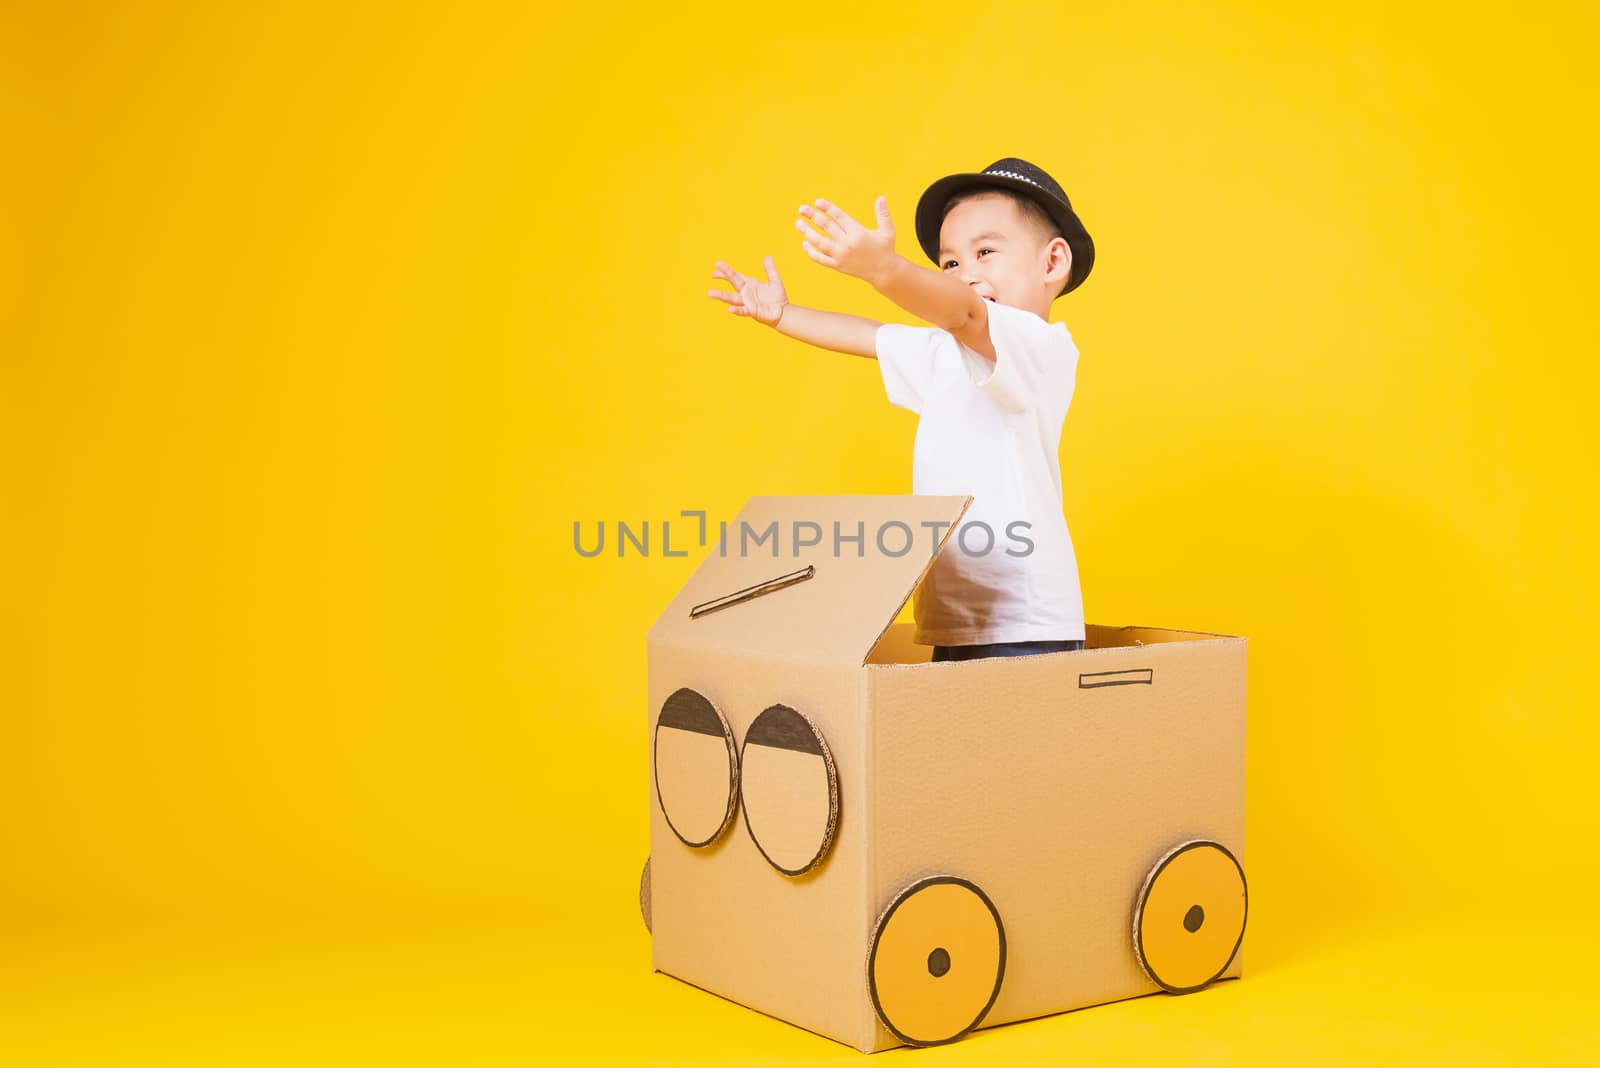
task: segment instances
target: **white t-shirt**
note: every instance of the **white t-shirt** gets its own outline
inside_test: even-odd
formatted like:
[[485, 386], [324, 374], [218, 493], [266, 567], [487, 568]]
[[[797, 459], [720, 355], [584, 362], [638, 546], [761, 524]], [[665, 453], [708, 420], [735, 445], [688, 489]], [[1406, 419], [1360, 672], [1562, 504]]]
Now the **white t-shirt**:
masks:
[[875, 349], [889, 401], [920, 415], [914, 446], [913, 493], [974, 496], [973, 502], [917, 592], [914, 608], [917, 643], [943, 645], [1084, 639], [1085, 631], [1077, 562], [1063, 512], [1058, 452], [1062, 428], [1074, 391], [1078, 352], [1064, 323], [1048, 323], [1030, 311], [989, 302], [989, 333], [997, 357], [994, 365], [942, 329], [885, 323], [876, 330]]

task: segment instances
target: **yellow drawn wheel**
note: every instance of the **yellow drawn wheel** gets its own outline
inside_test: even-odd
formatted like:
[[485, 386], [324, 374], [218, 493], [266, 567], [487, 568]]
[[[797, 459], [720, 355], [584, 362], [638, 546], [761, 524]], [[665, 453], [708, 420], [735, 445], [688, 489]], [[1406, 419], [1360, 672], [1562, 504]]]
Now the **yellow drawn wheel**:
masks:
[[875, 1010], [887, 1029], [905, 1044], [928, 1046], [955, 1041], [980, 1024], [998, 996], [1004, 974], [1006, 949], [1003, 927], [996, 907], [978, 887], [964, 879], [948, 876], [923, 878], [906, 889], [887, 908], [874, 933], [868, 963], [869, 988]]
[[1161, 988], [1176, 995], [1201, 990], [1223, 974], [1234, 958], [1242, 941], [1247, 915], [1247, 888], [1242, 868], [1232, 853], [1216, 842], [1197, 840], [1180, 845], [1161, 859], [1146, 878], [1133, 912], [1133, 938], [1135, 953], [1146, 974]]

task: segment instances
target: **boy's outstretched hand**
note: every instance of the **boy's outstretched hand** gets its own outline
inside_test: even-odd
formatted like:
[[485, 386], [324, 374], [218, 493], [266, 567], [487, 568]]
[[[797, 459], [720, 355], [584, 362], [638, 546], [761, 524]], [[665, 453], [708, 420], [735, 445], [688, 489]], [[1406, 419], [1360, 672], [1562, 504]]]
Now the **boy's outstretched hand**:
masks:
[[[874, 206], [878, 229], [868, 230], [842, 209], [823, 199], [816, 200], [814, 205], [801, 205], [799, 211], [803, 218], [796, 221], [796, 226], [805, 236], [801, 247], [813, 260], [851, 276], [873, 283], [895, 258], [895, 234], [885, 197], [879, 196]], [[822, 233], [807, 226], [808, 221]]]
[[775, 326], [787, 303], [786, 294], [772, 257], [767, 255], [764, 260], [768, 281], [761, 282], [740, 273], [721, 261], [717, 261], [713, 277], [723, 278], [736, 289], [733, 293], [708, 289], [708, 296], [728, 302], [730, 313], [751, 317], [769, 326]]

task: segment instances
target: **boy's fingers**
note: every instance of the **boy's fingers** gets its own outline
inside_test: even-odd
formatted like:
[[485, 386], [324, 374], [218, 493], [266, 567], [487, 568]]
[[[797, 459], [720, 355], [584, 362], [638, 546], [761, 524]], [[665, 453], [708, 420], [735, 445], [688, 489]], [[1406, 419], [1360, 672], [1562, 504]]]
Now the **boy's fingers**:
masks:
[[820, 209], [807, 205], [802, 205], [800, 209], [801, 215], [814, 225], [826, 230], [830, 234], [836, 236], [844, 236], [845, 231], [838, 221]]
[[821, 198], [816, 201], [817, 206], [829, 217], [845, 228], [852, 227], [860, 228], [858, 223], [841, 208]]
[[738, 304], [742, 303], [741, 298], [735, 294], [730, 293], [718, 290], [708, 290], [708, 296], [718, 299], [731, 304]]
[[796, 220], [796, 227], [804, 237], [812, 242], [822, 251], [830, 253], [834, 251], [832, 240], [818, 233], [807, 226], [804, 220]]
[[829, 267], [836, 267], [837, 265], [835, 260], [814, 248], [808, 241], [802, 241], [802, 247], [807, 255], [817, 262]]
[[879, 196], [875, 204], [875, 212], [878, 223], [878, 229], [893, 233], [893, 224], [885, 196]]
[[767, 256], [764, 261], [768, 280], [773, 283], [779, 283], [779, 274], [773, 257]]

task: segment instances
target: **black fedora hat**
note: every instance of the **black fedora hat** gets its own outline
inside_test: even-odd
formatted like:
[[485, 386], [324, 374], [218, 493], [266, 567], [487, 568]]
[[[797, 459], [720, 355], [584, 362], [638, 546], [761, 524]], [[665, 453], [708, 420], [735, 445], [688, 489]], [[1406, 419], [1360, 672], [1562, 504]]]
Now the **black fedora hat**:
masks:
[[939, 238], [947, 202], [955, 195], [979, 188], [1000, 188], [1026, 196], [1044, 208], [1060, 230], [1073, 255], [1069, 283], [1058, 297], [1080, 286], [1092, 269], [1094, 258], [1093, 242], [1059, 184], [1044, 170], [1022, 159], [1008, 157], [992, 163], [981, 172], [952, 174], [936, 181], [922, 194], [915, 212], [915, 228], [918, 241], [926, 255], [938, 266], [939, 262]]

